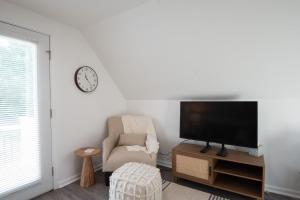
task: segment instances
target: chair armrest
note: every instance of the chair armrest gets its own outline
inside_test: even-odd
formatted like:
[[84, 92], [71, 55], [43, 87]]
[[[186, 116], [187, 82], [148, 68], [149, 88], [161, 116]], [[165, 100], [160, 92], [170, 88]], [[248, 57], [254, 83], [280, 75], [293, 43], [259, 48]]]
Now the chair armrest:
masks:
[[112, 137], [108, 137], [104, 139], [103, 144], [103, 162], [104, 164], [107, 160], [112, 150], [115, 146], [115, 141]]

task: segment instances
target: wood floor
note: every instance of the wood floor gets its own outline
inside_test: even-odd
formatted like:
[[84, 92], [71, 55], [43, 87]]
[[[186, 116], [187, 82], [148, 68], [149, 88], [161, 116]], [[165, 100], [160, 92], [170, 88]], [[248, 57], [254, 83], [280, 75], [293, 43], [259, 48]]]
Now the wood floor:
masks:
[[[96, 173], [96, 184], [88, 189], [81, 188], [78, 181], [58, 190], [52, 191], [42, 195], [33, 200], [108, 200], [108, 187], [105, 186], [104, 181], [104, 174], [100, 171]], [[206, 192], [215, 194], [223, 196], [233, 200], [248, 200], [250, 199], [241, 196], [226, 192], [217, 189], [213, 189], [207, 186], [198, 184], [189, 181], [183, 180], [179, 180], [179, 184], [201, 190]], [[296, 200], [295, 198], [287, 197], [271, 193], [265, 193], [265, 200]], [[159, 167], [161, 170], [162, 178], [172, 182], [172, 175], [170, 169], [163, 167]]]

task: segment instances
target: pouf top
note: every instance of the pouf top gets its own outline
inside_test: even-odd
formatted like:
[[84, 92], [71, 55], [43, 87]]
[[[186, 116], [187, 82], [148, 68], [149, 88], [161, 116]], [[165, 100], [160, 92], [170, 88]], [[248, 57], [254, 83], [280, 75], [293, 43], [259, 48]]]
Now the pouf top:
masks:
[[156, 176], [161, 171], [157, 168], [143, 163], [131, 162], [130, 162], [125, 164], [116, 170], [114, 172], [111, 177], [112, 179], [116, 178], [120, 180], [124, 180], [124, 181], [137, 184], [141, 186], [148, 185]]

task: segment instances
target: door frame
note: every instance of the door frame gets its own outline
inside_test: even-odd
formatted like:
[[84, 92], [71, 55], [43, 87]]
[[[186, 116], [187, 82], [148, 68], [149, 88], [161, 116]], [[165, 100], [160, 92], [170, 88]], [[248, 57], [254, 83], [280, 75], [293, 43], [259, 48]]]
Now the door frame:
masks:
[[51, 84], [50, 51], [50, 35], [9, 23], [0, 20], [0, 35], [27, 41], [32, 42], [37, 44], [37, 85], [38, 107], [40, 142], [40, 151], [41, 173], [41, 179], [32, 183], [28, 184], [23, 187], [16, 188], [16, 189], [2, 195], [0, 197], [6, 200], [14, 200], [29, 199], [40, 195], [53, 189], [54, 187], [53, 164], [53, 147], [52, 142], [53, 140], [51, 124]]

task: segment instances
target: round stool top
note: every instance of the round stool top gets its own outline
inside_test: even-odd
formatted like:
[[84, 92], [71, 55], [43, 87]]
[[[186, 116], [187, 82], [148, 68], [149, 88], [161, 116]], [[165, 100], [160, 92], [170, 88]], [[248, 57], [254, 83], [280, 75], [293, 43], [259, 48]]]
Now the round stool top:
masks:
[[80, 148], [78, 149], [74, 152], [77, 156], [82, 157], [86, 157], [95, 156], [99, 154], [100, 153], [100, 149], [99, 148], [91, 147], [86, 147], [84, 148]]
[[133, 162], [130, 162], [125, 164], [113, 172], [111, 179], [120, 179], [125, 180], [128, 182], [130, 182], [141, 185], [147, 185], [153, 181], [156, 177], [158, 174], [160, 178], [160, 170], [157, 168], [146, 164]]
[[125, 164], [113, 172], [110, 178], [109, 199], [114, 199], [125, 200], [129, 199], [144, 200], [162, 200], [162, 181], [159, 168], [154, 167], [146, 164], [140, 163], [130, 162]]

